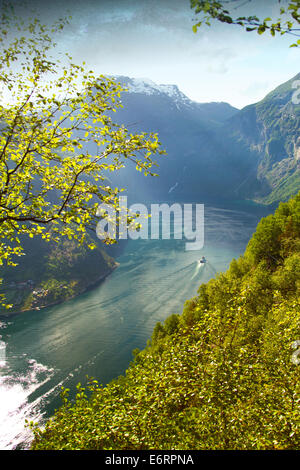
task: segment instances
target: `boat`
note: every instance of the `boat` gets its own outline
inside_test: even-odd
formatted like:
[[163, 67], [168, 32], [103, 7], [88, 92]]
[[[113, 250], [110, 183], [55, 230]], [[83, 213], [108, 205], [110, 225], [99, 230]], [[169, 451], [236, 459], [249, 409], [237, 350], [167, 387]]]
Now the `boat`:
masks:
[[205, 264], [206, 262], [206, 258], [204, 256], [198, 261], [202, 264]]

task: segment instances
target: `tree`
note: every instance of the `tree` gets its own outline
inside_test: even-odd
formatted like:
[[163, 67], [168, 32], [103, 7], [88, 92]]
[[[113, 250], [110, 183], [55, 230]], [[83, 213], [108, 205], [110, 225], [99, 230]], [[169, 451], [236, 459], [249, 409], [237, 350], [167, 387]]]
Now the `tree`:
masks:
[[[210, 26], [212, 20], [233, 25], [238, 25], [242, 27], [248, 32], [255, 31], [260, 35], [268, 31], [273, 36], [278, 35], [289, 34], [300, 38], [300, 27], [297, 27], [300, 22], [300, 0], [289, 0], [286, 8], [280, 7], [280, 15], [278, 19], [274, 21], [270, 16], [262, 20], [256, 16], [236, 16], [235, 11], [240, 7], [252, 1], [246, 2], [239, 0], [225, 0], [221, 1], [207, 0], [190, 0], [191, 7], [200, 18], [200, 21], [197, 20], [193, 27], [194, 33], [203, 24]], [[300, 39], [295, 43], [290, 46], [295, 47], [300, 46]], [[281, 4], [281, 0], [277, 0], [278, 4]], [[269, 5], [271, 9], [275, 5]]]
[[134, 136], [125, 127], [113, 123], [111, 115], [121, 104], [120, 99], [121, 85], [114, 80], [103, 75], [96, 77], [93, 72], [85, 70], [84, 65], [75, 65], [67, 52], [62, 59], [53, 58], [53, 50], [57, 46], [52, 37], [63, 29], [68, 19], [61, 19], [51, 27], [47, 27], [35, 18], [27, 24], [17, 18], [10, 6], [6, 4], [2, 11], [0, 31], [0, 83], [2, 91], [0, 112], [0, 263], [15, 264], [14, 257], [23, 255], [22, 236], [34, 237], [39, 235], [46, 239], [58, 240], [64, 235], [83, 243], [88, 229], [94, 229], [97, 221], [97, 208], [100, 203], [106, 203], [118, 210], [118, 199], [121, 189], [107, 185], [105, 173], [116, 171], [123, 167], [127, 159], [134, 163], [138, 171], [154, 175], [152, 168], [156, 163], [151, 159], [152, 154], [163, 154], [157, 135], [142, 133]]

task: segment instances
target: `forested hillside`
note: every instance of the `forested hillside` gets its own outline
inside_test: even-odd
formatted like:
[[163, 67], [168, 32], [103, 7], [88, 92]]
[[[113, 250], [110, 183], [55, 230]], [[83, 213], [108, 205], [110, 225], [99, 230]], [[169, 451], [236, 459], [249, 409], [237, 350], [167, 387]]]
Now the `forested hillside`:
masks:
[[58, 243], [54, 241], [47, 242], [37, 236], [34, 240], [24, 238], [23, 245], [26, 254], [18, 259], [18, 265], [2, 267], [0, 272], [3, 282], [0, 288], [0, 292], [4, 293], [8, 303], [12, 303], [12, 309], [1, 309], [1, 316], [7, 316], [27, 310], [36, 309], [67, 300], [81, 293], [98, 282], [111, 272], [117, 265], [113, 258], [106, 253], [105, 249], [101, 247], [100, 240], [93, 251], [88, 247], [94, 241], [95, 237], [88, 236], [86, 241], [81, 245], [75, 240], [70, 240], [66, 238]]
[[185, 304], [182, 315], [172, 315], [162, 324], [157, 324], [147, 347], [142, 352], [135, 351], [135, 358], [125, 375], [103, 387], [92, 380], [85, 391], [79, 383], [76, 401], [72, 403], [67, 400], [68, 390], [63, 391], [63, 405], [46, 425], [44, 430], [35, 429], [34, 449], [297, 449], [300, 444], [300, 368], [297, 342], [300, 338], [300, 194], [286, 203], [281, 203], [275, 213], [261, 220], [243, 256], [231, 263], [229, 270], [199, 288], [198, 295]]

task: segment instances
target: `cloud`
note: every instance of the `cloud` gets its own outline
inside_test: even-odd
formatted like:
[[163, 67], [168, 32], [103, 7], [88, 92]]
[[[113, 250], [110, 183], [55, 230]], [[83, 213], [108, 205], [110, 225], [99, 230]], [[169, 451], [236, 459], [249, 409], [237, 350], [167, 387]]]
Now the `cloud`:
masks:
[[[176, 83], [190, 98], [200, 101], [228, 101], [239, 108], [263, 97], [263, 93], [270, 91], [272, 86], [290, 78], [298, 73], [299, 51], [288, 49], [292, 38], [286, 37], [272, 38], [266, 35], [259, 36], [255, 33], [247, 33], [238, 27], [216, 23], [209, 27], [200, 28], [197, 34], [192, 33], [192, 26], [194, 14], [189, 5], [189, 0], [64, 0], [52, 0], [51, 2], [33, 0], [29, 1], [31, 8], [35, 8], [41, 20], [50, 23], [67, 14], [72, 14], [72, 20], [60, 35], [55, 38], [61, 51], [69, 51], [75, 63], [84, 61], [97, 73], [125, 75], [136, 77], [144, 76], [158, 83]], [[264, 17], [269, 13], [267, 6], [278, 5], [277, 0], [265, 2], [254, 0], [236, 11], [236, 15], [257, 12]], [[25, 16], [28, 8], [22, 7]]]

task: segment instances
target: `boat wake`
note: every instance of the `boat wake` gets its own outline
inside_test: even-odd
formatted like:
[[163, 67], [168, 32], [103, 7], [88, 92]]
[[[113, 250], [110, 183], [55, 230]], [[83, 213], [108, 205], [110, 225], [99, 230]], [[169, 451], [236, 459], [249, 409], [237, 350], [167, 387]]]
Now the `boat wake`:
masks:
[[[197, 261], [197, 264], [196, 269], [192, 277], [191, 276], [191, 280], [198, 276], [199, 277], [198, 275], [203, 273], [205, 265], [205, 263], [200, 263], [200, 261]], [[198, 272], [201, 271], [201, 273]]]
[[38, 363], [34, 360], [28, 360], [28, 367], [25, 375], [12, 374], [5, 362], [1, 361], [0, 374], [0, 450], [12, 450], [16, 448], [16, 443], [22, 443], [20, 448], [27, 448], [32, 438], [32, 433], [29, 428], [25, 427], [25, 420], [32, 421], [39, 421], [42, 417], [39, 407], [40, 398], [30, 403], [29, 397], [32, 393], [49, 380], [53, 374], [53, 369], [50, 369]]

